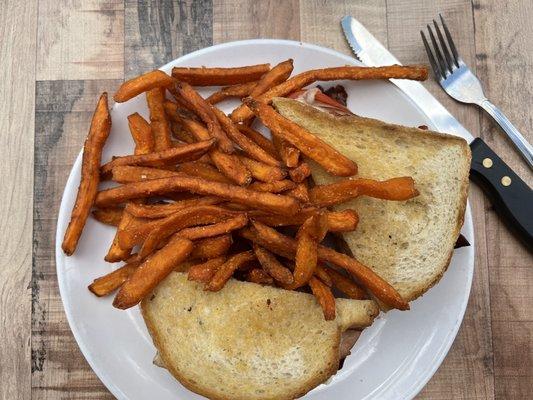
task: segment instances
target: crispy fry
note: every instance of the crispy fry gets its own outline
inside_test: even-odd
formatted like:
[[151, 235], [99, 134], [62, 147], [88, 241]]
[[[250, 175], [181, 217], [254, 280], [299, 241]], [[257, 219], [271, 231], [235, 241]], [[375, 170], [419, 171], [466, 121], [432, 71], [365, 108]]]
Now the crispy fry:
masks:
[[127, 227], [132, 224], [135, 217], [125, 211], [122, 213], [122, 217], [111, 245], [104, 259], [106, 261], [111, 263], [120, 261], [125, 260], [129, 257], [131, 253], [132, 247], [121, 247], [119, 241], [119, 232], [123, 231]]
[[209, 225], [200, 226], [183, 229], [179, 233], [179, 235], [190, 240], [194, 240], [217, 236], [231, 232], [242, 228], [248, 224], [248, 219], [246, 215], [242, 214], [224, 221]]
[[[272, 227], [291, 226], [295, 226], [303, 224], [312, 214], [316, 212], [316, 208], [311, 207], [301, 209], [301, 211], [293, 216], [283, 216], [266, 213], [261, 211], [253, 210], [247, 212], [248, 216], [264, 224]], [[354, 210], [348, 209], [347, 210], [337, 211], [325, 211], [328, 224], [328, 231], [333, 232], [347, 232], [355, 230], [359, 220], [358, 215]]]
[[[319, 261], [333, 264], [341, 268], [346, 270], [351, 274], [377, 298], [392, 308], [403, 310], [409, 309], [409, 305], [390, 284], [376, 274], [369, 268], [356, 260], [344, 254], [339, 253], [325, 246], [318, 245], [318, 257]], [[253, 223], [259, 235], [248, 234], [250, 231], [245, 228], [239, 232], [244, 236], [253, 237], [253, 240], [262, 246], [275, 253], [290, 258], [294, 257], [296, 250], [296, 240], [281, 234], [273, 229], [254, 221]]]
[[378, 181], [370, 179], [362, 179], [364, 178], [342, 180], [328, 185], [317, 185], [310, 190], [310, 198], [312, 203], [317, 206], [324, 207], [342, 203], [358, 197], [362, 195], [388, 200], [403, 201], [416, 197], [419, 193], [414, 185], [415, 183], [411, 177], [399, 177], [383, 181]]
[[311, 175], [311, 170], [308, 164], [304, 162], [300, 163], [296, 168], [290, 169], [289, 170], [289, 175], [293, 181], [299, 183], [303, 181], [308, 177]]
[[309, 285], [313, 294], [322, 308], [325, 320], [334, 320], [336, 315], [335, 300], [330, 288], [321, 281], [314, 277], [310, 278]]
[[147, 154], [131, 155], [118, 157], [103, 165], [100, 170], [102, 176], [110, 176], [112, 172], [113, 168], [120, 166], [138, 166], [161, 167], [173, 165], [180, 162], [185, 162], [194, 160], [200, 157], [204, 154], [215, 144], [216, 140], [212, 139], [192, 144], [189, 144], [160, 151]]
[[225, 263], [221, 265], [212, 278], [205, 286], [205, 290], [214, 291], [218, 291], [222, 289], [226, 283], [231, 277], [236, 270], [243, 265], [256, 259], [255, 258], [254, 252], [250, 250], [231, 256]]
[[[217, 206], [197, 206], [179, 210], [172, 214], [166, 218], [148, 234], [138, 254], [141, 260], [153, 252], [161, 242], [175, 233], [185, 228], [197, 225], [217, 223], [229, 218], [238, 214], [238, 212], [234, 212]], [[217, 234], [222, 234], [227, 232], [220, 232]]]
[[71, 255], [75, 250], [88, 216], [97, 194], [99, 181], [99, 166], [103, 147], [111, 130], [111, 119], [108, 108], [107, 93], [104, 92], [99, 99], [92, 120], [89, 132], [84, 145], [81, 173], [81, 178], [75, 203], [73, 207], [69, 224], [65, 232], [62, 248], [66, 255]]
[[195, 138], [185, 129], [178, 123], [176, 122], [170, 117], [171, 119], [171, 131], [174, 138], [182, 142], [190, 144], [196, 142]]
[[271, 128], [274, 135], [277, 135], [288, 141], [300, 150], [304, 154], [318, 163], [330, 173], [339, 176], [350, 176], [357, 173], [357, 165], [328, 144], [323, 141], [313, 134], [274, 111], [274, 109], [266, 104], [247, 98], [245, 102], [261, 120], [267, 127]]
[[230, 154], [235, 150], [233, 144], [224, 131], [221, 126], [219, 120], [213, 110], [213, 107], [202, 98], [189, 84], [182, 82], [176, 86], [176, 89], [180, 95], [193, 109], [195, 113], [207, 126], [210, 136], [216, 138], [218, 141], [218, 148], [225, 153]]
[[304, 203], [309, 203], [310, 200], [308, 188], [306, 182], [301, 182], [296, 185], [296, 187], [285, 192], [284, 194], [290, 197], [292, 197]]
[[296, 184], [292, 181], [288, 180], [280, 180], [278, 181], [270, 182], [266, 183], [262, 182], [255, 182], [250, 185], [249, 188], [250, 189], [258, 191], [274, 193], [280, 193], [295, 188]]
[[159, 151], [168, 149], [172, 147], [170, 126], [165, 113], [163, 103], [164, 105], [165, 98], [164, 89], [158, 88], [150, 89], [146, 94], [146, 99], [149, 111], [150, 111], [150, 121], [154, 143], [154, 150]]
[[120, 309], [127, 309], [137, 304], [153, 290], [173, 269], [177, 265], [186, 259], [193, 247], [193, 242], [176, 235], [175, 234], [166, 245], [147, 259], [139, 266], [122, 286], [116, 296], [113, 302], [113, 306]]
[[257, 84], [257, 81], [253, 81], [240, 84], [224, 87], [210, 95], [207, 99], [205, 100], [211, 104], [216, 104], [226, 99], [231, 98], [237, 98], [241, 99], [249, 95]]
[[307, 218], [298, 231], [296, 237], [298, 239], [304, 235], [308, 235], [319, 244], [324, 238], [328, 231], [328, 218], [326, 213], [322, 210], [317, 210], [314, 212], [312, 212], [309, 218]]
[[264, 285], [271, 285], [274, 283], [274, 279], [266, 272], [261, 268], [251, 268], [246, 274], [246, 281], [254, 283]]
[[120, 287], [133, 273], [139, 266], [139, 262], [133, 262], [124, 265], [116, 270], [115, 270], [110, 273], [96, 279], [87, 288], [94, 294], [99, 297], [105, 296], [110, 294]]
[[111, 179], [116, 182], [123, 184], [148, 180], [164, 178], [174, 176], [178, 176], [182, 175], [181, 173], [168, 170], [164, 169], [152, 168], [148, 167], [128, 166], [117, 166], [112, 169], [112, 175]]
[[148, 219], [135, 217], [130, 220], [128, 225], [125, 226], [123, 230], [117, 230], [118, 244], [121, 248], [130, 249], [137, 245], [141, 244], [146, 238], [152, 230], [158, 227], [162, 223], [161, 219], [152, 220]]
[[150, 153], [154, 151], [154, 140], [150, 124], [138, 113], [135, 113], [127, 116], [129, 128], [132, 136], [135, 143], [135, 154], [146, 154]]
[[226, 262], [226, 256], [221, 256], [216, 258], [209, 260], [203, 263], [194, 265], [189, 268], [188, 275], [188, 280], [204, 283], [204, 284], [209, 282], [220, 267], [220, 266]]
[[194, 248], [190, 255], [190, 259], [195, 260], [205, 260], [218, 257], [227, 253], [233, 242], [232, 235], [228, 234], [221, 236], [199, 240], [194, 243]]
[[159, 204], [143, 204], [127, 203], [125, 210], [134, 216], [140, 218], [146, 218], [153, 219], [164, 218], [182, 209], [206, 205], [216, 205], [224, 200], [211, 196], [204, 196], [195, 198], [182, 200], [171, 203]]
[[292, 72], [293, 68], [293, 59], [289, 59], [283, 62], [282, 62], [274, 67], [263, 75], [257, 84], [253, 89], [250, 94], [251, 97], [256, 97], [262, 94], [274, 86], [278, 85], [287, 80]]
[[284, 140], [278, 135], [272, 135], [272, 142], [279, 156], [287, 167], [292, 168], [297, 167], [299, 162], [300, 154], [300, 150], [293, 146], [285, 140]]
[[[219, 171], [236, 183], [240, 185], [246, 185], [250, 183], [252, 178], [250, 171], [245, 167], [236, 155], [229, 155], [215, 148], [212, 148], [209, 154], [213, 162]], [[199, 123], [191, 119], [180, 116], [177, 113], [177, 109], [173, 103], [167, 102], [165, 104], [169, 113], [172, 113], [176, 121], [180, 123], [198, 140], [205, 140], [210, 138], [209, 132]]]
[[243, 134], [240, 131], [230, 118], [223, 112], [215, 106], [211, 106], [211, 108], [228, 137], [240, 147], [243, 151], [245, 153], [256, 160], [272, 166], [279, 166], [280, 162], [269, 154], [253, 141]]
[[172, 71], [172, 76], [180, 82], [186, 82], [194, 86], [217, 86], [232, 85], [254, 81], [258, 80], [260, 77], [270, 70], [270, 64], [260, 64], [251, 66], [227, 68], [208, 68], [204, 67], [196, 68], [174, 67]]
[[[427, 79], [428, 73], [427, 67], [414, 65], [410, 66], [405, 66], [391, 65], [393, 66], [375, 67], [348, 67], [350, 66], [310, 70], [294, 76], [288, 80], [272, 88], [256, 98], [258, 101], [270, 103], [274, 97], [283, 97], [316, 81], [349, 80], [364, 80], [387, 79], [395, 78], [400, 79], [423, 80]], [[234, 122], [241, 122], [245, 121], [253, 116], [251, 110], [243, 104], [232, 113], [231, 117]]]
[[291, 197], [246, 189], [239, 186], [225, 184], [217, 182], [209, 181], [194, 177], [176, 176], [172, 177], [132, 183], [101, 191], [97, 195], [95, 203], [99, 208], [115, 205], [132, 199], [175, 192], [175, 191], [184, 190], [194, 193], [206, 195], [213, 195], [219, 197], [238, 203], [264, 210], [285, 215], [294, 215], [299, 209], [299, 205], [297, 201]]
[[155, 70], [136, 77], [127, 81], [122, 84], [113, 97], [115, 101], [119, 103], [124, 102], [144, 92], [146, 92], [155, 88], [168, 87], [175, 84], [175, 80], [164, 72], [159, 70]]
[[255, 254], [257, 258], [265, 272], [277, 281], [285, 285], [290, 285], [293, 283], [294, 279], [293, 275], [289, 269], [284, 266], [276, 259], [274, 255], [267, 250], [254, 243], [253, 248]]
[[107, 225], [118, 226], [120, 222], [122, 216], [123, 208], [117, 207], [113, 207], [111, 208], [96, 209], [92, 211], [93, 217], [98, 221]]
[[224, 183], [230, 184], [233, 182], [211, 165], [204, 162], [198, 161], [193, 161], [191, 162], [184, 163], [179, 166], [179, 171], [191, 176], [199, 177], [208, 180]]
[[325, 269], [327, 273], [330, 277], [333, 282], [333, 286], [338, 289], [348, 297], [354, 299], [362, 300], [363, 299], [367, 299], [368, 297], [365, 291], [358, 286], [354, 281], [341, 273], [337, 271], [332, 268], [326, 267]]
[[272, 166], [253, 159], [247, 157], [243, 155], [240, 155], [239, 158], [242, 163], [246, 166], [251, 173], [254, 178], [261, 181], [265, 182], [269, 182], [278, 181], [284, 179], [287, 175], [287, 171], [277, 166]]
[[253, 141], [269, 154], [271, 156], [276, 159], [279, 159], [279, 155], [272, 141], [267, 138], [257, 131], [245, 125], [239, 124], [236, 125], [243, 135], [247, 136], [251, 140]]

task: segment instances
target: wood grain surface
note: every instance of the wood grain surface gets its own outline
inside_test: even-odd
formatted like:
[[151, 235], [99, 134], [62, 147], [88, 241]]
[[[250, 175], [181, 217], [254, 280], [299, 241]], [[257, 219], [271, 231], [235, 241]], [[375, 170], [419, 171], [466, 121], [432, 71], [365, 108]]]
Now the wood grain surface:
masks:
[[[213, 44], [249, 38], [280, 38], [306, 41], [350, 54], [338, 24], [342, 15], [353, 14], [404, 63], [428, 63], [418, 32], [440, 12], [445, 16], [461, 56], [483, 81], [487, 96], [503, 110], [528, 139], [533, 142], [530, 106], [533, 100], [533, 6], [530, 1], [466, 0], [416, 1], [412, 0], [342, 1], [311, 0], [261, 1], [248, 0], [112, 1], [43, 0], [23, 2], [7, 1], [0, 11], [0, 65], [4, 77], [0, 81], [0, 153], [4, 166], [0, 190], [0, 245], [0, 383], [0, 399], [104, 399], [113, 398], [87, 364], [70, 331], [59, 295], [54, 262], [55, 227], [60, 198], [71, 166], [81, 147], [98, 94], [107, 89], [111, 94], [123, 79], [153, 69], [182, 55]], [[461, 329], [445, 361], [417, 398], [429, 399], [532, 399], [533, 391], [533, 253], [512, 236], [478, 188], [471, 185], [470, 196], [476, 235], [476, 266], [470, 299]], [[482, 137], [528, 184], [533, 185], [533, 176], [497, 126], [479, 109], [454, 102], [431, 80], [423, 83], [471, 132]]]

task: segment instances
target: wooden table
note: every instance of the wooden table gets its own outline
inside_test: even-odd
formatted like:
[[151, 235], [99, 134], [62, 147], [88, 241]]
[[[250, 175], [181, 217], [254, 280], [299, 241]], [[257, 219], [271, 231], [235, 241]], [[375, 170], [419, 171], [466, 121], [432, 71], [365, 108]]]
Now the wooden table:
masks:
[[[69, 329], [58, 292], [54, 259], [54, 241], [57, 210], [69, 170], [83, 142], [98, 93], [105, 90], [112, 93], [123, 80], [158, 66], [184, 54], [216, 43], [249, 38], [285, 38], [319, 44], [350, 54], [339, 27], [339, 19], [348, 13], [360, 19], [403, 63], [428, 63], [418, 32], [440, 12], [445, 15], [461, 55], [483, 81], [488, 97], [501, 107], [521, 131], [533, 142], [530, 108], [533, 101], [533, 4], [526, 0], [521, 2], [444, 0], [423, 2], [411, 0], [344, 1], [294, 0], [281, 1], [223, 0], [137, 2], [131, 1], [77, 1], [72, 0], [6, 1], [0, 13], [0, 61], [2, 76], [0, 83], [0, 158], [2, 162], [0, 193], [0, 307], [0, 399], [96, 399], [113, 398], [86, 363]], [[468, 308], [460, 332], [442, 366], [418, 397], [422, 399], [533, 399], [533, 258], [501, 222], [476, 186], [469, 191], [476, 229], [476, 269]], [[476, 108], [461, 105], [448, 98], [434, 82], [424, 83], [473, 134], [481, 136], [531, 185], [533, 176], [498, 128]]]

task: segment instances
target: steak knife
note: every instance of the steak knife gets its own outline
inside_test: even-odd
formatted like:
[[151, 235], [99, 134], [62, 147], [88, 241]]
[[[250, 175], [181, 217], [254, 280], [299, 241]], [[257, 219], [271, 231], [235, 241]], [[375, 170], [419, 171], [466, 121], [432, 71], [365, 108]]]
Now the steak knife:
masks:
[[[472, 155], [470, 178], [480, 186], [491, 201], [496, 212], [500, 215], [511, 230], [517, 233], [519, 237], [530, 249], [533, 244], [533, 190], [480, 138], [474, 138], [446, 108], [419, 82], [404, 80], [390, 79], [433, 123], [437, 131], [456, 135], [462, 137], [470, 144]], [[345, 16], [340, 22], [347, 41], [358, 60], [362, 61], [366, 66], [380, 66], [396, 64], [401, 64], [361, 23], [351, 16]]]

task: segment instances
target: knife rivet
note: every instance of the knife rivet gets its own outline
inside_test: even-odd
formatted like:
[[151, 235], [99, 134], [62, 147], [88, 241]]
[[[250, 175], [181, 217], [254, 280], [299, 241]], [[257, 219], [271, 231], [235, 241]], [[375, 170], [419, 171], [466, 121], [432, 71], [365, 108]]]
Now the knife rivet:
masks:
[[493, 163], [492, 159], [488, 158], [484, 158], [486, 159], [483, 159], [482, 163], [485, 168], [491, 168], [493, 164]]
[[501, 178], [501, 181], [502, 185], [506, 187], [510, 185], [512, 181], [510, 177], [509, 176], [505, 176]]

